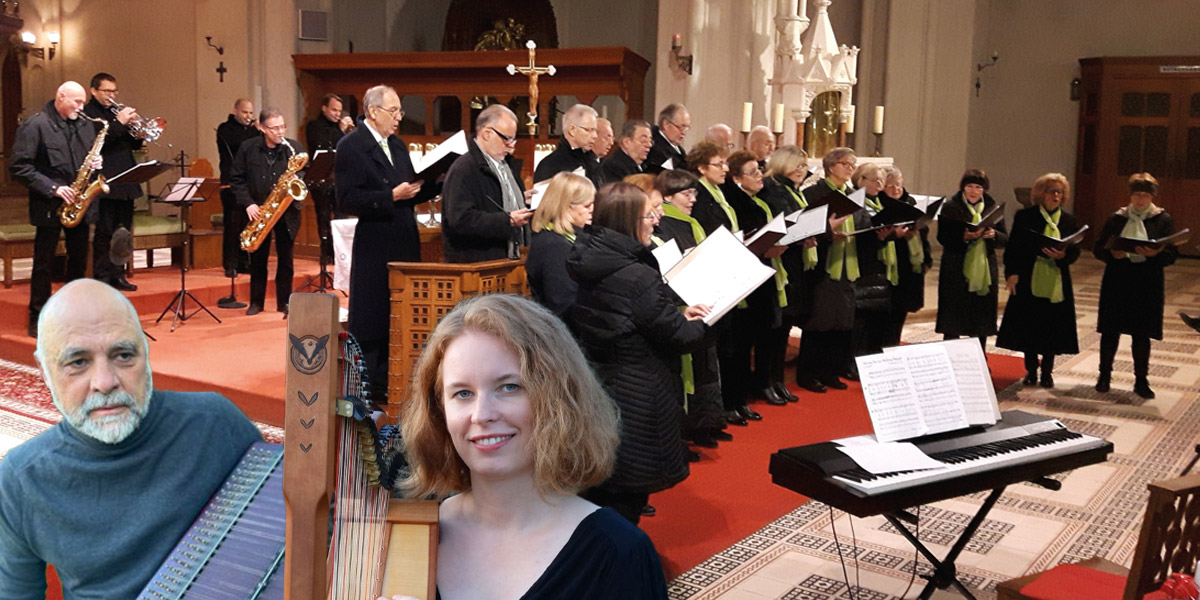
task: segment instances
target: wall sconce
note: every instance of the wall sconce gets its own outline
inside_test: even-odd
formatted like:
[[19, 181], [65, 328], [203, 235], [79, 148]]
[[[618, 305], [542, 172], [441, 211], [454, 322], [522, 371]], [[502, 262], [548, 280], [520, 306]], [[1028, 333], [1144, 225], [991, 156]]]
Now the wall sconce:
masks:
[[993, 51], [990, 63], [977, 63], [976, 67], [977, 71], [977, 75], [974, 87], [976, 92], [976, 96], [979, 97], [981, 85], [981, 79], [979, 73], [981, 73], [984, 69], [995, 66], [999, 58], [998, 51]]
[[22, 65], [27, 65], [27, 58], [29, 54], [44, 60], [46, 59], [53, 60], [56, 53], [57, 46], [60, 41], [59, 32], [53, 32], [47, 33], [47, 38], [50, 45], [47, 47], [38, 47], [34, 45], [37, 41], [36, 35], [29, 31], [25, 31], [20, 34], [19, 40], [14, 39], [13, 43], [14, 47], [20, 54], [20, 60]]
[[680, 51], [682, 47], [681, 42], [681, 35], [675, 34], [672, 39], [671, 51], [677, 67], [689, 75], [693, 74], [693, 61], [694, 55], [681, 56]]

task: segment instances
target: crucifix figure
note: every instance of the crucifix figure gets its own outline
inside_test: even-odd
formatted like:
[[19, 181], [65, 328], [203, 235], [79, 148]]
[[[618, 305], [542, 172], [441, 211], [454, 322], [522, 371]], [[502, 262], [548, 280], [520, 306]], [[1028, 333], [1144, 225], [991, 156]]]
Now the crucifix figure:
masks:
[[529, 87], [530, 103], [528, 115], [529, 120], [526, 125], [530, 135], [536, 134], [536, 122], [539, 92], [538, 87], [538, 77], [542, 74], [555, 75], [556, 69], [552, 64], [545, 67], [537, 67], [535, 63], [536, 51], [536, 43], [530, 39], [526, 45], [529, 52], [529, 67], [516, 67], [512, 64], [507, 65], [507, 72], [511, 75], [521, 73], [529, 78]]

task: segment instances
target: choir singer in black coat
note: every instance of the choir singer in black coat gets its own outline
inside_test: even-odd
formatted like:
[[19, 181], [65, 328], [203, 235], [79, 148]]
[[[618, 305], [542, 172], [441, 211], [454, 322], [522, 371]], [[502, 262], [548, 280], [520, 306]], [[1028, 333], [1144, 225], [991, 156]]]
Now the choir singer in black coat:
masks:
[[531, 292], [534, 299], [564, 320], [575, 301], [577, 285], [566, 272], [566, 262], [577, 236], [577, 230], [591, 224], [594, 206], [595, 188], [587, 178], [563, 171], [552, 178], [534, 214], [531, 227], [533, 232], [525, 267]]
[[938, 288], [938, 310], [935, 331], [943, 334], [945, 339], [954, 339], [965, 336], [978, 338], [983, 347], [986, 343], [986, 337], [996, 334], [999, 278], [996, 249], [1007, 244], [1008, 234], [1002, 220], [993, 227], [985, 227], [972, 231], [966, 224], [976, 222], [997, 204], [986, 192], [990, 182], [982, 170], [968, 169], [961, 179], [958, 193], [945, 201], [939, 217], [937, 238], [943, 249]]

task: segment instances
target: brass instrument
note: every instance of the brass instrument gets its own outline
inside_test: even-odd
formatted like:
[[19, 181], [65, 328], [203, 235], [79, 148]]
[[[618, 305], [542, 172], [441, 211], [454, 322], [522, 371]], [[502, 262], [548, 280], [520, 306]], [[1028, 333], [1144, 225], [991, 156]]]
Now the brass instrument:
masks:
[[71, 187], [74, 192], [73, 201], [64, 201], [57, 211], [60, 221], [64, 227], [75, 227], [81, 222], [91, 203], [99, 193], [108, 193], [110, 189], [103, 175], [99, 175], [95, 181], [89, 181], [94, 171], [91, 165], [100, 154], [109, 126], [109, 121], [102, 119], [91, 118], [80, 112], [79, 117], [92, 121], [102, 123], [102, 127], [84, 160]]
[[[126, 125], [130, 129], [130, 133], [136, 138], [150, 142], [154, 142], [165, 130], [166, 120], [162, 118], [154, 118], [152, 119], [140, 117], [130, 120]], [[108, 106], [114, 115], [128, 107], [114, 101]]]
[[240, 236], [240, 248], [247, 252], [254, 252], [261, 246], [266, 237], [293, 201], [301, 202], [308, 192], [306, 184], [296, 175], [308, 162], [308, 153], [297, 153], [289, 157], [286, 171], [281, 175], [265, 201], [261, 204], [259, 216], [248, 224]]

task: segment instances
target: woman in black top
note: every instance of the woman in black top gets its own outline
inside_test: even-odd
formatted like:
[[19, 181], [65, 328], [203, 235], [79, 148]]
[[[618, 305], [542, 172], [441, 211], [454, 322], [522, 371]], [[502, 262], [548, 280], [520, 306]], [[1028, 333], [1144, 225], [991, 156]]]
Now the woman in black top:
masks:
[[970, 228], [968, 224], [978, 223], [997, 204], [986, 192], [990, 182], [983, 171], [969, 168], [960, 180], [959, 192], [945, 201], [940, 213], [937, 240], [944, 247], [938, 285], [938, 310], [935, 331], [943, 334], [945, 339], [954, 339], [965, 336], [978, 338], [982, 347], [986, 345], [986, 338], [996, 333], [999, 279], [996, 249], [1005, 245], [1008, 235], [1002, 219], [992, 227]]
[[1044, 235], [1062, 239], [1079, 230], [1075, 217], [1063, 210], [1062, 205], [1069, 199], [1070, 187], [1066, 177], [1056, 172], [1040, 176], [1034, 183], [1031, 193], [1032, 206], [1017, 212], [1014, 217], [1009, 242], [1004, 254], [1004, 267], [1009, 297], [996, 341], [998, 347], [1024, 352], [1026, 369], [1025, 386], [1039, 383], [1037, 368], [1041, 367], [1040, 386], [1047, 388], [1053, 387], [1052, 373], [1056, 354], [1078, 354], [1075, 311], [1070, 267], [1081, 253], [1077, 245], [1059, 249], [1045, 247], [1040, 241]]
[[[897, 258], [897, 244], [892, 238], [893, 227], [883, 227], [857, 236], [861, 277], [855, 281], [855, 315], [852, 342], [853, 353], [845, 366], [844, 377], [857, 381], [858, 375], [854, 357], [875, 354], [881, 352], [892, 306], [893, 287], [899, 283], [899, 266]], [[877, 164], [865, 163], [857, 167], [851, 177], [852, 185], [865, 191], [864, 202], [866, 211], [872, 218], [884, 209], [880, 197], [884, 183], [882, 170]]]
[[1135, 254], [1107, 248], [1112, 238], [1160, 239], [1174, 232], [1172, 217], [1154, 202], [1158, 188], [1158, 181], [1148, 173], [1136, 173], [1129, 178], [1130, 204], [1109, 217], [1094, 246], [1094, 255], [1106, 264], [1101, 284], [1097, 330], [1101, 335], [1100, 370], [1096, 390], [1103, 393], [1109, 391], [1114, 357], [1122, 334], [1131, 335], [1135, 378], [1134, 393], [1149, 400], [1155, 396], [1148, 382], [1150, 338], [1162, 340], [1162, 323], [1165, 300], [1163, 268], [1174, 263], [1179, 251], [1171, 244], [1159, 249], [1137, 245]]
[[574, 302], [577, 286], [567, 273], [565, 265], [570, 249], [576, 238], [575, 230], [591, 223], [594, 204], [595, 188], [587, 178], [563, 171], [552, 178], [533, 216], [531, 226], [533, 233], [526, 261], [526, 270], [532, 297], [564, 320]]
[[[892, 304], [883, 335], [883, 347], [899, 346], [907, 315], [921, 310], [924, 306], [925, 274], [932, 266], [932, 253], [928, 238], [930, 230], [927, 225], [918, 229], [908, 227], [895, 231], [899, 282], [892, 290]], [[884, 166], [882, 170], [884, 181], [883, 195], [914, 206], [917, 201], [905, 190], [902, 171], [894, 166]]]
[[410, 497], [440, 497], [437, 583], [438, 597], [450, 600], [487, 597], [516, 599], [609, 598], [666, 599], [666, 586], [658, 556], [649, 538], [610, 509], [603, 509], [577, 496], [576, 492], [604, 480], [612, 472], [618, 439], [618, 413], [563, 323], [538, 304], [516, 295], [483, 295], [462, 302], [437, 325], [418, 363], [412, 395], [403, 406], [402, 428], [413, 476], [406, 483]]

